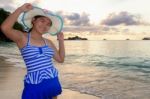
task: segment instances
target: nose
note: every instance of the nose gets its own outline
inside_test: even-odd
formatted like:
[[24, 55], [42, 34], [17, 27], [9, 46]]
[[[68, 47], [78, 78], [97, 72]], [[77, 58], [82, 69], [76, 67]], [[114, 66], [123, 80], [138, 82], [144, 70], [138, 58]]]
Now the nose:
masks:
[[44, 31], [48, 31], [49, 30], [49, 26], [48, 26], [44, 24], [43, 23], [43, 27], [42, 25]]

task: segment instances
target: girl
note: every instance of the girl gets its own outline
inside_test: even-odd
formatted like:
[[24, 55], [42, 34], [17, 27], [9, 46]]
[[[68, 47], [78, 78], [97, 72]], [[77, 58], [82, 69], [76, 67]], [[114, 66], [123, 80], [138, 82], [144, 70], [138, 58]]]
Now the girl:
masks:
[[24, 82], [24, 88], [22, 94], [22, 99], [57, 99], [57, 97], [62, 91], [58, 76], [58, 72], [56, 68], [55, 68], [53, 64], [52, 59], [53, 57], [57, 62], [61, 63], [64, 62], [65, 54], [64, 41], [64, 37], [62, 32], [61, 32], [57, 34], [57, 38], [59, 43], [59, 50], [57, 50], [57, 49], [51, 40], [44, 39], [42, 36], [45, 32], [49, 32], [51, 30], [52, 26], [56, 24], [50, 17], [45, 17], [49, 15], [38, 15], [38, 14], [33, 17], [32, 16], [31, 22], [32, 26], [29, 33], [22, 32], [17, 30], [13, 29], [13, 26], [19, 16], [22, 12], [27, 12], [33, 10], [33, 6], [31, 4], [27, 3], [18, 8], [5, 20], [1, 26], [1, 28], [5, 35], [16, 43], [19, 49], [26, 65], [27, 69], [27, 74], [25, 75]]

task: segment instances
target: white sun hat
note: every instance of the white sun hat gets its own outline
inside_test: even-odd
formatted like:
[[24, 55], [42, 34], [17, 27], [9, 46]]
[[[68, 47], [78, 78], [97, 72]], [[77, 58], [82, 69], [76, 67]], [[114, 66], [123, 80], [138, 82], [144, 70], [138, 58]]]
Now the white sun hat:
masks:
[[32, 28], [32, 23], [31, 23], [34, 16], [35, 16], [39, 15], [44, 16], [48, 18], [52, 21], [52, 25], [48, 31], [48, 33], [52, 35], [56, 35], [56, 34], [60, 33], [63, 27], [63, 22], [62, 18], [58, 15], [53, 13], [50, 11], [43, 9], [42, 9], [38, 7], [33, 7], [33, 9], [23, 13], [22, 19], [21, 20], [23, 24], [25, 27], [25, 28], [30, 29]]

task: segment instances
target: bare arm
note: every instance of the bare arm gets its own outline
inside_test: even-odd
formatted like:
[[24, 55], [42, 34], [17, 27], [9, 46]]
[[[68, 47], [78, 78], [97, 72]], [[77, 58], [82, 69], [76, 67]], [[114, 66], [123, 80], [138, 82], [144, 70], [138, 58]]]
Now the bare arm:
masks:
[[55, 52], [54, 55], [54, 57], [53, 57], [57, 62], [62, 63], [64, 62], [65, 56], [65, 52], [64, 41], [63, 37], [64, 39], [63, 34], [64, 33], [59, 33], [57, 37], [58, 38], [59, 46], [59, 50], [57, 50], [57, 49], [53, 43], [51, 41], [51, 46], [52, 46]]
[[[7, 19], [2, 23], [1, 28], [4, 33], [7, 37], [15, 42], [19, 42], [21, 39], [22, 41], [22, 39], [24, 36], [22, 32], [18, 30], [13, 29], [13, 25], [14, 25], [18, 18], [21, 13], [28, 10], [31, 9], [31, 5], [27, 3], [22, 6], [18, 8], [10, 15], [9, 15]], [[29, 7], [30, 5], [30, 8]]]

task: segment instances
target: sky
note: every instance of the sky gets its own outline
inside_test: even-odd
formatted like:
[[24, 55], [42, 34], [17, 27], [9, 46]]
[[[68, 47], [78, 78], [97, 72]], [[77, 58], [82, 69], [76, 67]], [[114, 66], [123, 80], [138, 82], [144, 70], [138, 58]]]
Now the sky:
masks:
[[64, 32], [65, 36], [66, 37], [78, 35], [82, 37], [86, 37], [93, 40], [101, 40], [105, 38], [105, 39], [114, 40], [124, 40], [128, 38], [128, 39], [135, 40], [140, 40], [144, 37], [150, 37], [150, 13], [149, 9], [150, 9], [149, 3], [150, 5], [150, 0], [0, 0], [0, 7], [12, 12], [18, 7], [27, 2], [31, 3], [35, 6], [36, 6], [53, 11], [53, 12], [58, 14], [63, 18], [64, 22], [64, 27], [62, 31]]

